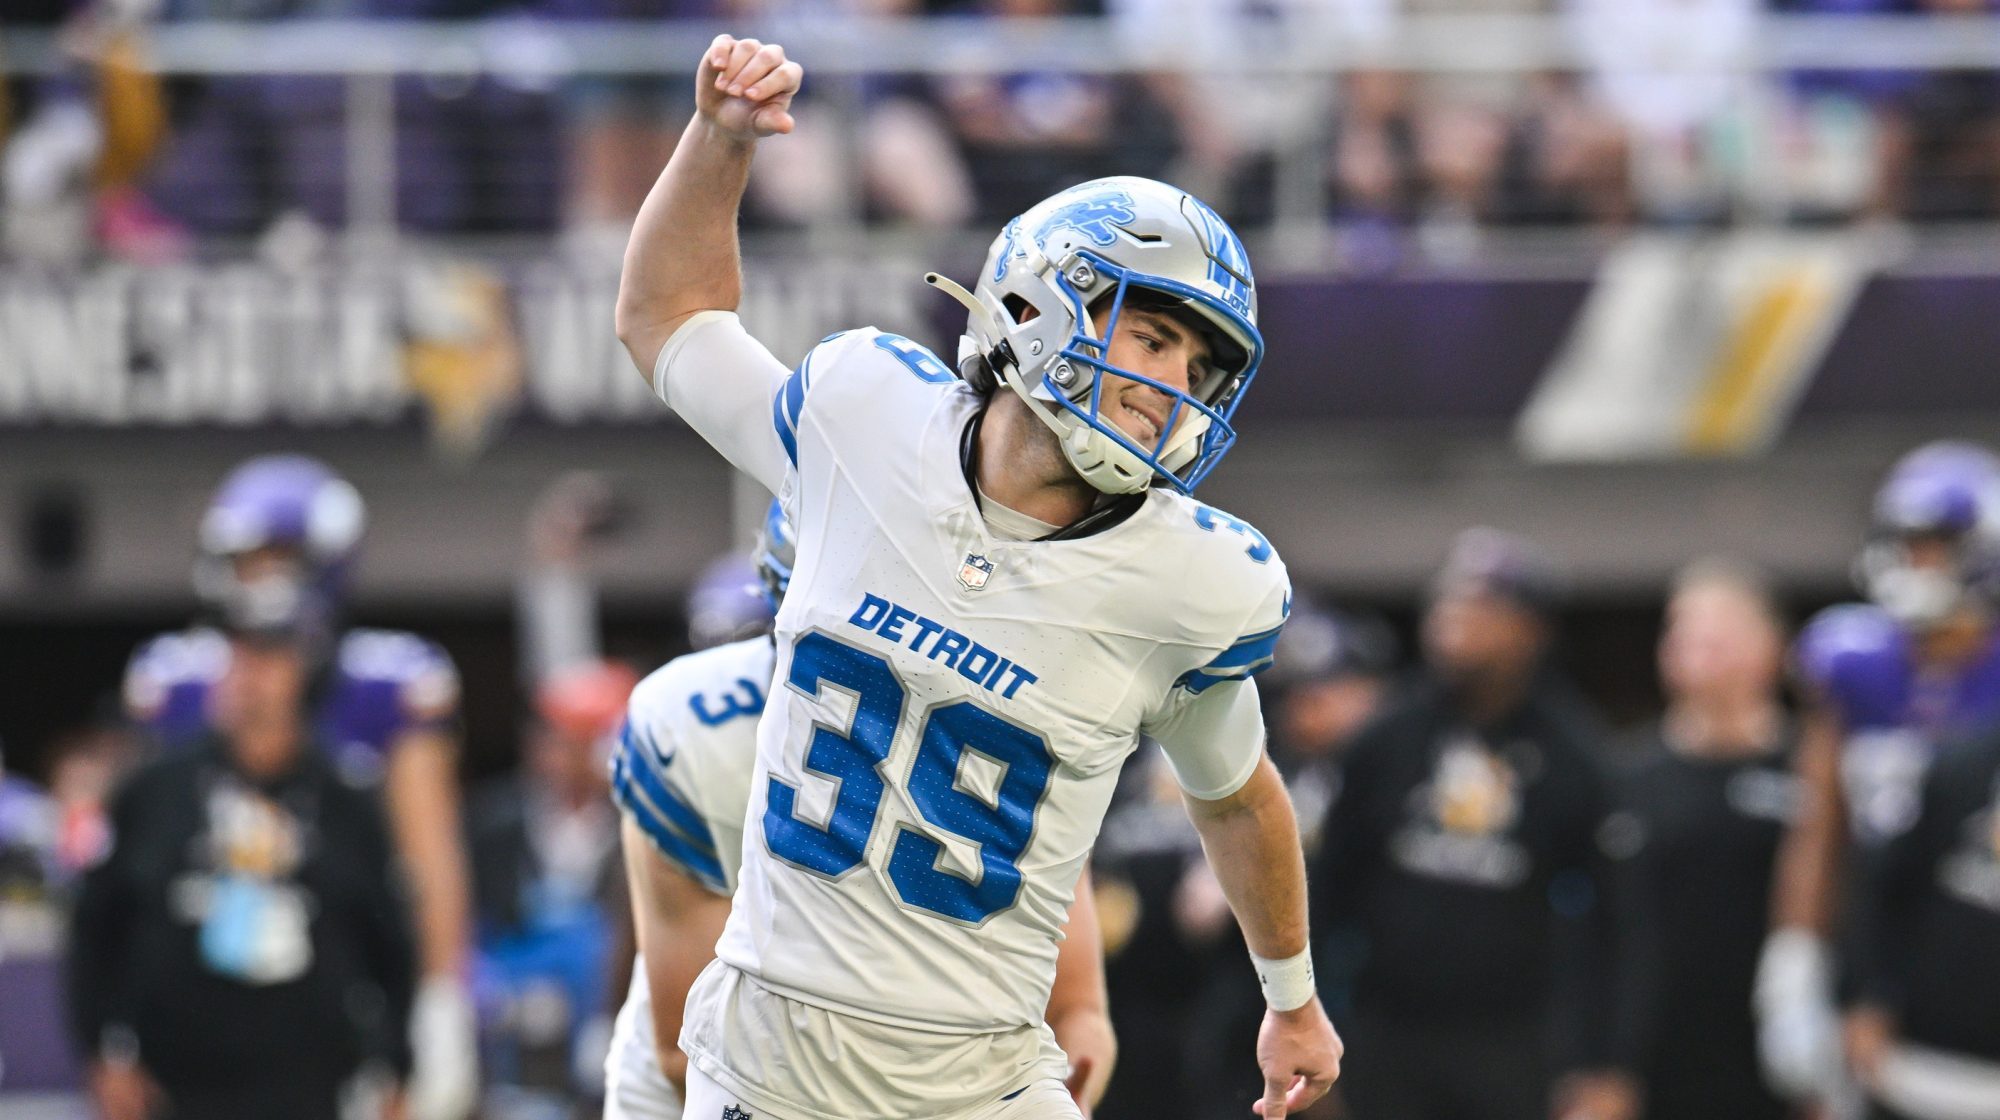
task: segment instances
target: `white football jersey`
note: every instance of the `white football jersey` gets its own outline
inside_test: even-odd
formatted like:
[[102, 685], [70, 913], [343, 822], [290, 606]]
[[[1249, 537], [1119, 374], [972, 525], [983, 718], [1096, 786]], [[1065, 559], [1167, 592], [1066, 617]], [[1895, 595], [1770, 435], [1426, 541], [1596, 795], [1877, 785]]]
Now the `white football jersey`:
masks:
[[667, 859], [720, 896], [734, 892], [741, 860], [743, 821], [754, 769], [755, 731], [772, 679], [774, 648], [770, 637], [760, 636], [677, 657], [649, 675], [633, 690], [612, 762], [614, 799]]
[[[633, 691], [612, 763], [614, 799], [668, 861], [725, 898], [734, 889], [741, 860], [741, 838], [754, 761], [757, 719], [764, 707], [773, 668], [773, 643], [761, 636], [678, 657], [645, 678]], [[682, 1114], [680, 1098], [659, 1068], [646, 972], [642, 961], [635, 966], [627, 998], [618, 1015], [607, 1063], [607, 1116], [619, 1120], [676, 1120]]]
[[[703, 401], [704, 388], [730, 377], [758, 378], [770, 360], [729, 315], [693, 319], [662, 351], [656, 381], [665, 398], [732, 460], [778, 490], [797, 529], [798, 557], [776, 627], [777, 667], [759, 737], [739, 889], [717, 956], [776, 994], [864, 1019], [931, 1032], [981, 1034], [1039, 1024], [1050, 992], [1061, 928], [1121, 766], [1144, 732], [1162, 741], [1191, 794], [1218, 798], [1241, 787], [1263, 754], [1251, 675], [1267, 665], [1290, 603], [1286, 572], [1268, 542], [1244, 521], [1158, 488], [1126, 520], [1076, 540], [1013, 542], [991, 535], [963, 471], [962, 444], [984, 401], [918, 344], [868, 328], [831, 337], [783, 378], [754, 431], [745, 400]], [[1206, 735], [1221, 724], [1240, 730], [1247, 705], [1250, 734]]]

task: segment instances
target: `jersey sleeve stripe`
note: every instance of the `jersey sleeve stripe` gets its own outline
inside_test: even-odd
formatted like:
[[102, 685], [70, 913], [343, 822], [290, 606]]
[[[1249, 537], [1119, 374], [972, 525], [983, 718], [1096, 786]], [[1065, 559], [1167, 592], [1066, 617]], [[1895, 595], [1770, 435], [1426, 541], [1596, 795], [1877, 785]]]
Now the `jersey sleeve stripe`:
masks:
[[1246, 636], [1219, 654], [1208, 664], [1185, 674], [1176, 684], [1197, 695], [1216, 684], [1249, 679], [1268, 668], [1274, 661], [1276, 647], [1283, 625], [1266, 631]]
[[1274, 655], [1276, 645], [1282, 630], [1282, 626], [1264, 632], [1244, 637], [1215, 657], [1205, 668], [1214, 669], [1232, 668], [1254, 664], [1259, 661], [1268, 662]]
[[773, 418], [774, 426], [793, 466], [797, 466], [797, 431], [806, 392], [810, 386], [812, 353], [808, 353], [797, 369], [790, 375], [773, 399]]
[[712, 855], [716, 851], [713, 835], [699, 812], [673, 791], [656, 762], [657, 754], [628, 723], [621, 737], [619, 760], [638, 789], [667, 821], [693, 843]]
[[638, 825], [662, 856], [680, 867], [707, 887], [718, 892], [727, 892], [726, 878], [718, 857], [712, 851], [703, 851], [668, 825], [635, 787], [632, 775], [634, 768], [622, 756], [615, 767], [613, 778], [614, 797]]
[[773, 399], [773, 424], [788, 459], [796, 469], [798, 456], [796, 436], [784, 408], [785, 400], [785, 393], [782, 389]]

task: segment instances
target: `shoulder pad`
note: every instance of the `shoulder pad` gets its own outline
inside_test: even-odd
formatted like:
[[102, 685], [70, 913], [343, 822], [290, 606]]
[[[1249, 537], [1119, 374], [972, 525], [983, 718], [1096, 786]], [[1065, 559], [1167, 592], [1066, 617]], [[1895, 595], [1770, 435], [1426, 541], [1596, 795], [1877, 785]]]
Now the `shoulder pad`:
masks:
[[798, 441], [810, 399], [828, 402], [812, 408], [816, 415], [875, 415], [893, 407], [889, 401], [911, 399], [898, 393], [911, 388], [933, 391], [956, 387], [961, 383], [951, 369], [927, 348], [907, 338], [867, 327], [834, 334], [813, 348], [780, 387], [773, 401], [773, 423], [783, 448], [795, 467], [798, 462]]
[[[141, 645], [128, 663], [122, 697], [129, 717], [144, 724], [179, 723], [182, 717], [200, 721], [203, 694], [227, 669], [229, 654], [228, 640], [215, 630], [205, 628], [161, 634]], [[191, 711], [178, 711], [192, 704]]]
[[1188, 567], [1190, 581], [1209, 590], [1216, 609], [1200, 641], [1218, 652], [1205, 664], [1181, 678], [1181, 685], [1196, 693], [1224, 681], [1248, 679], [1272, 665], [1278, 639], [1291, 609], [1291, 591], [1288, 572], [1268, 539], [1247, 521], [1188, 498], [1172, 496], [1177, 517], [1185, 517], [1187, 529], [1181, 538], [1192, 553]]
[[717, 893], [728, 893], [726, 873], [712, 831], [701, 813], [703, 766], [715, 763], [701, 758], [697, 737], [734, 720], [762, 712], [771, 668], [768, 639], [760, 637], [682, 656], [651, 673], [634, 689], [612, 761], [613, 797], [621, 809], [638, 825], [662, 855]]
[[1911, 668], [1910, 638], [1905, 630], [1878, 607], [1864, 604], [1848, 604], [1830, 607], [1816, 615], [1799, 634], [1794, 653], [1801, 677], [1841, 709], [1850, 720], [1867, 710], [1887, 714], [1901, 706], [1897, 699], [1906, 694]]
[[342, 635], [337, 654], [338, 672], [356, 683], [392, 686], [404, 713], [420, 721], [446, 718], [458, 709], [459, 677], [452, 659], [439, 645], [412, 633], [389, 630], [357, 629]]

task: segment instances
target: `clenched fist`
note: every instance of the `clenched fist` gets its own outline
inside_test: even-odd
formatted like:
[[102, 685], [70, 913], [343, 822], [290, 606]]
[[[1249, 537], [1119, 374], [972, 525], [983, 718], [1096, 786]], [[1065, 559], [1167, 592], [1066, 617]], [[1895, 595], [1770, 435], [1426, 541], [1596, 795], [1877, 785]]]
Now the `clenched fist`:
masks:
[[713, 41], [701, 60], [696, 77], [696, 105], [698, 114], [724, 135], [745, 142], [771, 135], [791, 132], [796, 124], [788, 109], [802, 82], [802, 67], [786, 59], [782, 46], [722, 34]]

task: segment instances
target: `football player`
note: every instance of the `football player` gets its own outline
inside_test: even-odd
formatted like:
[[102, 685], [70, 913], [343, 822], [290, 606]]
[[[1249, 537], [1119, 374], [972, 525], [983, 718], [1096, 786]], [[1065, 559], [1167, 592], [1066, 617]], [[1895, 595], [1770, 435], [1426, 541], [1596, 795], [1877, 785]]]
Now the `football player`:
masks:
[[[364, 523], [364, 504], [353, 486], [313, 458], [279, 455], [255, 458], [238, 466], [222, 483], [201, 520], [195, 582], [200, 596], [232, 632], [282, 632], [301, 639], [315, 661], [318, 732], [349, 781], [380, 782], [394, 836], [412, 881], [423, 978], [411, 1022], [415, 1067], [407, 1101], [415, 1120], [456, 1120], [470, 1111], [477, 1091], [477, 1055], [473, 1008], [465, 987], [469, 891], [462, 846], [456, 764], [459, 678], [444, 650], [409, 632], [340, 628], [340, 608]], [[168, 748], [190, 742], [210, 726], [213, 689], [227, 667], [231, 646], [218, 628], [201, 626], [158, 636], [141, 646], [128, 667], [124, 694], [129, 715]]]
[[[714, 955], [741, 864], [741, 838], [755, 760], [757, 719], [766, 704], [775, 657], [772, 637], [762, 635], [680, 657], [650, 675], [634, 692], [613, 762], [614, 796], [625, 817], [623, 842], [642, 952], [615, 1030], [606, 1072], [608, 1120], [679, 1120], [687, 1059], [676, 1046], [687, 989]], [[1046, 1018], [1072, 1063], [1069, 1087], [1086, 1114], [1102, 1095], [1115, 1058], [1115, 1041], [1108, 1016], [1095, 909], [1087, 873], [1080, 881]], [[758, 549], [758, 567], [775, 609], [789, 581], [794, 545], [780, 505], [772, 502]]]
[[1064, 922], [1121, 765], [1145, 734], [1163, 744], [1255, 961], [1269, 1005], [1257, 1048], [1266, 1088], [1257, 1110], [1273, 1119], [1321, 1097], [1337, 1074], [1340, 1044], [1313, 991], [1299, 832], [1281, 779], [1267, 757], [1253, 676], [1268, 664], [1289, 605], [1289, 582], [1272, 546], [1254, 527], [1187, 496], [1235, 441], [1230, 419], [1262, 357], [1253, 282], [1241, 241], [1209, 207], [1173, 187], [1135, 177], [1090, 181], [1030, 208], [996, 239], [972, 292], [932, 275], [971, 311], [957, 374], [917, 342], [865, 328], [829, 337], [789, 371], [741, 327], [736, 213], [758, 138], [789, 131], [801, 70], [778, 46], [721, 35], [703, 55], [696, 78], [697, 112], [639, 215], [626, 255], [617, 310], [618, 335], [660, 396], [733, 463], [778, 495], [797, 530], [797, 564], [776, 624], [773, 684], [761, 719], [738, 888], [714, 961], [690, 990], [683, 1033], [690, 1117], [1076, 1117], [1063, 1056], [1044, 1021]]
[[1992, 594], [2000, 577], [2000, 460], [1974, 444], [1938, 442], [1911, 451], [1894, 466], [1874, 498], [1872, 535], [1855, 567], [1869, 603], [1833, 606], [1815, 617], [1799, 635], [1795, 657], [1807, 696], [1798, 753], [1806, 797], [1780, 851], [1771, 934], [1760, 962], [1757, 989], [1761, 1051], [1772, 1082], [1796, 1096], [1821, 1097], [1846, 1092], [1833, 1000], [1832, 940], [1841, 926], [1838, 900], [1854, 866], [1908, 828], [1917, 811], [1924, 772], [1938, 743], [2000, 724], [2000, 631], [1994, 626]]

